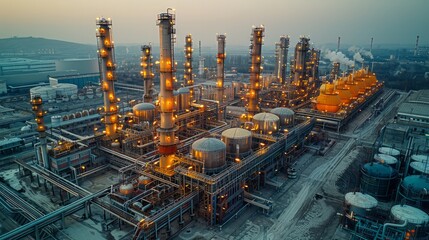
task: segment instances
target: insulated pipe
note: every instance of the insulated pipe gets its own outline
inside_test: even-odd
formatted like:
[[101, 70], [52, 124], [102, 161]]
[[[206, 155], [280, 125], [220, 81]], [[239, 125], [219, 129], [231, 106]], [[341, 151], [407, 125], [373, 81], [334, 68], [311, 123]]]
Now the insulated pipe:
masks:
[[226, 54], [225, 53], [225, 40], [226, 36], [224, 35], [217, 35], [218, 48], [217, 59], [217, 80], [216, 85], [217, 91], [216, 100], [220, 103], [218, 104], [222, 104], [224, 99], [224, 63]]
[[117, 99], [115, 94], [114, 85], [114, 81], [116, 81], [115, 67], [116, 67], [114, 56], [114, 47], [112, 37], [111, 28], [112, 22], [110, 19], [100, 18], [96, 18], [97, 30], [96, 34], [97, 38], [98, 54], [99, 63], [100, 79], [103, 91], [104, 99], [104, 122], [105, 126], [106, 136], [110, 136], [116, 133], [117, 129], [118, 115], [118, 110]]
[[250, 49], [251, 49], [250, 53], [251, 57], [250, 78], [250, 87], [248, 95], [248, 103], [247, 107], [248, 117], [249, 121], [256, 113], [260, 112], [259, 101], [259, 92], [262, 86], [261, 85], [262, 56], [261, 52], [262, 48], [264, 33], [264, 26], [254, 27], [252, 31], [252, 35]]
[[157, 131], [159, 135], [159, 141], [158, 150], [160, 154], [160, 167], [163, 171], [172, 167], [174, 155], [177, 149], [177, 143], [175, 139], [175, 133], [176, 129], [175, 124], [175, 119], [173, 115], [173, 111], [175, 104], [173, 92], [174, 84], [174, 40], [175, 28], [174, 30], [175, 18], [175, 14], [169, 12], [169, 8], [166, 13], [162, 13], [158, 15], [158, 20], [157, 25], [159, 26], [160, 48], [160, 91], [158, 96], [160, 107], [160, 119], [161, 117], [160, 125]]
[[153, 80], [154, 76], [153, 69], [153, 64], [152, 59], [153, 57], [151, 51], [151, 46], [149, 45], [143, 45], [141, 48], [142, 53], [141, 62], [142, 71], [140, 72], [142, 77], [144, 81], [144, 93], [143, 98], [144, 102], [148, 103], [152, 103], [153, 101]]
[[383, 226], [382, 236], [381, 239], [385, 239], [385, 235], [386, 229], [388, 226], [397, 227], [405, 227], [408, 223], [407, 219], [406, 221], [405, 219], [404, 223], [400, 224], [390, 223], [385, 223]]
[[193, 73], [192, 62], [193, 60], [192, 55], [193, 51], [192, 46], [192, 38], [191, 34], [187, 34], [185, 38], [185, 47], [184, 51], [185, 55], [184, 78], [184, 85], [185, 87], [189, 87], [190, 95], [190, 99], [189, 97], [190, 102], [189, 104], [193, 103], [194, 97], [194, 90], [193, 86], [194, 84]]

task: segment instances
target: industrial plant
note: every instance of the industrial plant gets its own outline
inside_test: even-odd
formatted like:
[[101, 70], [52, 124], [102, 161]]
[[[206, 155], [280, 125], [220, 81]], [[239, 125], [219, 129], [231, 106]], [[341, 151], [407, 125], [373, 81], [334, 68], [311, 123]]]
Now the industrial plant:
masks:
[[[8, 188], [6, 175], [2, 175], [0, 202], [4, 213], [13, 223], [8, 230], [0, 232], [0, 239], [74, 239], [72, 229], [77, 234], [81, 224], [107, 234], [104, 239], [249, 239], [250, 219], [254, 217], [255, 239], [298, 239], [285, 230], [311, 221], [316, 222], [319, 232], [301, 239], [429, 239], [429, 147], [428, 143], [429, 117], [429, 92], [425, 90], [406, 93], [386, 88], [369, 66], [358, 67], [356, 61], [341, 73], [340, 62], [332, 62], [329, 74], [321, 76], [319, 69], [323, 52], [311, 43], [308, 36], [299, 36], [293, 51], [288, 51], [293, 38], [284, 34], [275, 45], [274, 71], [266, 72], [264, 68], [264, 39], [266, 26], [260, 25], [249, 28], [250, 37], [248, 74], [239, 81], [225, 65], [228, 49], [228, 34], [212, 34], [217, 43], [214, 64], [211, 70], [201, 53], [201, 41], [197, 43], [192, 34], [176, 36], [176, 15], [171, 8], [156, 17], [160, 42], [154, 45], [147, 43], [141, 45], [138, 82], [123, 82], [118, 74], [112, 19], [98, 17], [95, 22], [98, 63], [98, 82], [94, 83], [93, 73], [52, 76], [48, 84], [38, 85], [26, 84], [31, 106], [24, 110], [32, 111], [32, 116], [22, 116], [28, 122], [21, 135], [0, 141], [0, 151], [5, 154], [16, 153], [7, 159], [17, 166], [12, 169], [27, 188], [17, 193]], [[324, 206], [313, 217], [306, 215], [321, 199], [336, 203], [338, 208]], [[35, 191], [40, 198], [56, 198], [45, 206], [36, 206], [38, 200], [26, 200]], [[183, 51], [175, 52], [176, 37], [184, 39]], [[31, 145], [31, 154], [26, 156], [19, 151]], [[68, 71], [67, 64], [62, 62], [59, 69]], [[194, 54], [194, 46], [199, 46], [198, 55]], [[308, 231], [316, 231], [309, 222]], [[317, 223], [315, 218], [324, 219], [324, 223]], [[297, 200], [283, 200], [293, 195]]]

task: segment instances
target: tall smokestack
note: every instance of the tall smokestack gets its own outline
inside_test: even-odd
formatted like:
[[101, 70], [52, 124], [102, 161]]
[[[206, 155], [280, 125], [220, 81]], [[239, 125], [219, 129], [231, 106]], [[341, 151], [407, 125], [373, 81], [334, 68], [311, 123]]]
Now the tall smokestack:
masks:
[[310, 39], [306, 37], [300, 37], [300, 41], [297, 44], [295, 48], [295, 57], [294, 66], [293, 68], [295, 85], [303, 87], [303, 81], [306, 80], [307, 76], [306, 77], [307, 54], [309, 50], [309, 43]]
[[217, 62], [217, 78], [216, 85], [217, 91], [216, 100], [220, 103], [218, 104], [222, 104], [224, 99], [224, 62], [226, 54], [225, 53], [225, 40], [226, 36], [224, 35], [218, 35], [217, 38], [218, 45]]
[[37, 124], [37, 129], [36, 129], [39, 134], [39, 139], [40, 143], [36, 148], [37, 157], [39, 165], [45, 168], [50, 168], [49, 159], [48, 160], [47, 149], [46, 128], [44, 124], [44, 120], [43, 118], [45, 114], [43, 110], [42, 105], [43, 99], [39, 96], [34, 96], [32, 100], [31, 99], [32, 109], [35, 115], [35, 120]]
[[373, 37], [371, 37], [370, 50], [371, 54], [372, 53], [373, 43]]
[[114, 48], [111, 30], [112, 23], [110, 19], [101, 18], [97, 18], [96, 21], [97, 26], [98, 26], [96, 35], [97, 37], [98, 54], [99, 64], [100, 78], [102, 86], [104, 98], [104, 120], [106, 136], [110, 136], [115, 134], [117, 130], [118, 114], [117, 98], [116, 98], [114, 86], [114, 81], [116, 81], [115, 67], [116, 67], [114, 56]]
[[415, 47], [414, 52], [414, 56], [417, 56], [418, 52], [419, 42], [419, 35], [417, 35]]
[[153, 77], [154, 79], [153, 66], [151, 49], [151, 45], [143, 45], [141, 48], [142, 53], [141, 62], [142, 72], [141, 70], [141, 75], [144, 81], [144, 94], [143, 96], [144, 102], [148, 103], [152, 103], [153, 101]]
[[280, 38], [280, 42], [276, 44], [276, 56], [275, 73], [278, 80], [280, 84], [286, 84], [286, 74], [287, 62], [289, 43], [290, 41], [289, 36], [281, 36]]
[[254, 27], [252, 31], [251, 46], [250, 44], [251, 54], [250, 81], [250, 85], [248, 97], [248, 105], [247, 107], [248, 117], [251, 118], [260, 111], [259, 102], [259, 92], [262, 86], [261, 84], [262, 56], [262, 48], [264, 33], [264, 26]]
[[337, 52], [341, 51], [340, 50], [340, 43], [341, 37], [338, 37], [337, 48]]
[[175, 133], [176, 129], [175, 124], [175, 120], [173, 115], [173, 111], [175, 104], [173, 92], [174, 86], [174, 45], [175, 37], [174, 39], [175, 30], [173, 26], [175, 25], [175, 14], [169, 12], [172, 9], [167, 9], [167, 12], [159, 14], [157, 24], [159, 26], [160, 48], [160, 90], [158, 100], [159, 98], [160, 110], [160, 127], [156, 130], [159, 134], [159, 141], [158, 150], [160, 154], [160, 166], [161, 170], [167, 170], [171, 168], [173, 163], [173, 158], [177, 148], [175, 137]]
[[184, 86], [188, 86], [189, 87], [190, 95], [190, 103], [192, 103], [194, 98], [194, 90], [193, 86], [194, 84], [193, 73], [192, 62], [193, 60], [192, 55], [193, 51], [192, 46], [192, 38], [191, 34], [187, 34], [185, 38], [185, 47], [184, 54], [185, 52], [184, 80]]

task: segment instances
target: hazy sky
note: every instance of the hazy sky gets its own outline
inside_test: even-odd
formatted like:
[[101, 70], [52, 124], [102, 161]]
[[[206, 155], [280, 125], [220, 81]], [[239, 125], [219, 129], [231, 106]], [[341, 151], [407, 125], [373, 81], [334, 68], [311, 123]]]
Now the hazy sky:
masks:
[[369, 44], [370, 38], [374, 36], [374, 44], [387, 43], [414, 44], [416, 35], [420, 35], [421, 44], [429, 45], [429, 0], [423, 0], [151, 0], [35, 0], [0, 0], [0, 38], [29, 36], [50, 38], [82, 43], [95, 44], [95, 18], [99, 16], [112, 17], [114, 39], [116, 44], [135, 43], [158, 43], [158, 29], [156, 25], [156, 15], [171, 7], [176, 9], [176, 24], [178, 44], [182, 45], [185, 34], [191, 33], [195, 41], [202, 40], [204, 46], [216, 45], [216, 33], [227, 33], [227, 45], [248, 45], [252, 25], [265, 25], [266, 29], [265, 45], [271, 45], [278, 40], [279, 36], [286, 34], [291, 36], [291, 44], [295, 43], [300, 35], [309, 35], [313, 43], [334, 43], [340, 35], [343, 43], [360, 45]]

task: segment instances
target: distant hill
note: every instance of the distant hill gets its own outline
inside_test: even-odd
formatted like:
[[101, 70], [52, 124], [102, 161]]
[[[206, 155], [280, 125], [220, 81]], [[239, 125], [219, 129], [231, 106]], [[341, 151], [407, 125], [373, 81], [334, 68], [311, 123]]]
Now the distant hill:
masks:
[[29, 37], [14, 37], [12, 38], [0, 39], [0, 57], [28, 57], [44, 59], [44, 58], [55, 59], [72, 58], [91, 57], [95, 57], [97, 49], [95, 45], [88, 45], [57, 40], [41, 38]]

